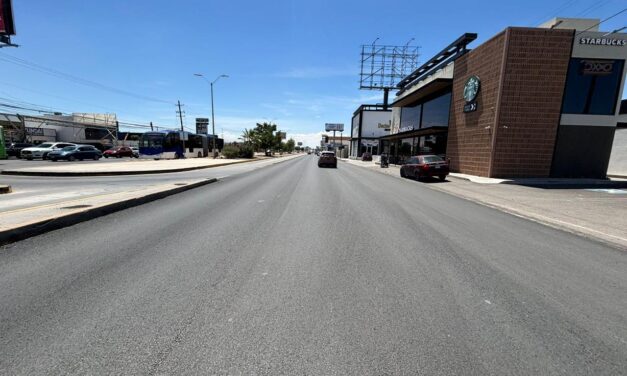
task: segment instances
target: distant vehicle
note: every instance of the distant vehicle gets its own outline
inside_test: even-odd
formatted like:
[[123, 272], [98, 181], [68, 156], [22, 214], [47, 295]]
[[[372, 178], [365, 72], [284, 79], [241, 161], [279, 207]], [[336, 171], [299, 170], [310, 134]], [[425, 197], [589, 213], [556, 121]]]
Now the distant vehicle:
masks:
[[265, 156], [272, 156], [272, 151], [269, 149], [268, 148], [265, 152]]
[[128, 157], [134, 157], [133, 151], [131, 147], [125, 146], [119, 146], [106, 150], [102, 153], [105, 158], [113, 157], [117, 158]]
[[330, 151], [323, 151], [320, 156], [318, 160], [318, 167], [329, 166], [334, 167], [332, 168], [337, 168], [337, 159], [334, 152]]
[[21, 151], [25, 148], [32, 147], [35, 145], [28, 143], [10, 143], [6, 148], [7, 156], [13, 156], [19, 158], [20, 158], [20, 155]]
[[313, 151], [309, 150], [308, 149], [307, 154], [312, 154], [312, 152]]
[[371, 153], [367, 152], [366, 152], [362, 154], [362, 161], [371, 161], [373, 160], [372, 155]]
[[418, 180], [425, 177], [437, 177], [442, 181], [444, 181], [449, 173], [449, 163], [437, 155], [423, 155], [419, 156], [410, 157], [401, 168], [400, 171], [401, 177], [408, 178], [414, 178]]
[[102, 156], [102, 154], [95, 146], [91, 145], [76, 145], [74, 146], [69, 146], [49, 152], [48, 157], [51, 161], [55, 162], [58, 160], [63, 160], [72, 161], [77, 160], [81, 161], [87, 159], [99, 160]]
[[138, 158], [139, 158], [139, 148], [137, 147], [131, 147], [132, 153], [133, 153], [133, 157]]
[[[208, 136], [204, 135], [178, 131], [160, 131], [158, 132], [147, 132], [141, 135], [139, 143], [139, 151], [140, 157], [146, 158], [163, 159], [174, 159], [194, 157], [208, 157], [211, 143]], [[223, 144], [222, 139], [216, 138], [216, 147], [220, 150]], [[183, 133], [187, 140], [181, 139]]]
[[47, 159], [48, 154], [53, 151], [62, 149], [69, 146], [76, 146], [76, 144], [64, 142], [47, 142], [39, 145], [22, 149], [20, 153], [21, 158], [29, 160], [40, 158], [44, 160]]

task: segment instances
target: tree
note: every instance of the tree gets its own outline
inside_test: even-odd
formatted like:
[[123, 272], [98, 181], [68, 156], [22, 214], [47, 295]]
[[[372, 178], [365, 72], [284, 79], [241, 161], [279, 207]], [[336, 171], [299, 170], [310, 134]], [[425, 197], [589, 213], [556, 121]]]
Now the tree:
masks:
[[255, 133], [254, 129], [250, 129], [250, 130], [245, 128], [242, 134], [241, 139], [245, 142], [243, 143], [252, 144], [255, 137]]
[[263, 122], [265, 123], [257, 123], [255, 129], [252, 130], [251, 141], [256, 148], [265, 150], [275, 148], [276, 144], [276, 136], [273, 134], [276, 130], [276, 125]]
[[295, 147], [295, 141], [291, 138], [285, 143], [284, 150], [285, 152], [291, 153], [294, 151]]

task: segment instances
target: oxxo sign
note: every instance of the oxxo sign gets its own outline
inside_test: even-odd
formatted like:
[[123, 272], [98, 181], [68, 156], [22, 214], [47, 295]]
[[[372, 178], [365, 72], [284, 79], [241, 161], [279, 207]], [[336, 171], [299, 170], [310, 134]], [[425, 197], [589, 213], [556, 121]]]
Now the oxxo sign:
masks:
[[613, 72], [614, 60], [582, 60], [580, 69], [583, 74], [590, 75], [608, 75]]

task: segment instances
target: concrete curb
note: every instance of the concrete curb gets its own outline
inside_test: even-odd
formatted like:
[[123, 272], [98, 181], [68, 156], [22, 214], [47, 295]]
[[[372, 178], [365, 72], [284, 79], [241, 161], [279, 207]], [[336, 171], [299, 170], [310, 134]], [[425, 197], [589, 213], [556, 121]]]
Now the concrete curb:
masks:
[[11, 243], [51, 231], [70, 226], [119, 211], [140, 205], [176, 194], [202, 186], [217, 182], [216, 178], [209, 179], [163, 191], [153, 193], [145, 196], [133, 198], [113, 203], [108, 204], [79, 212], [73, 213], [55, 218], [32, 223], [19, 227], [4, 231], [0, 231], [0, 246]]
[[11, 186], [7, 185], [0, 185], [0, 194], [4, 194], [11, 193], [12, 191]]
[[174, 169], [153, 170], [143, 171], [126, 171], [112, 172], [108, 171], [90, 172], [49, 172], [10, 170], [6, 170], [0, 171], [0, 174], [5, 175], [32, 176], [66, 177], [106, 176], [133, 175], [143, 175], [180, 172], [226, 166], [236, 164], [247, 163], [257, 161], [268, 160], [266, 159], [252, 159], [250, 160], [246, 160], [236, 161], [213, 165], [205, 166], [197, 166]]

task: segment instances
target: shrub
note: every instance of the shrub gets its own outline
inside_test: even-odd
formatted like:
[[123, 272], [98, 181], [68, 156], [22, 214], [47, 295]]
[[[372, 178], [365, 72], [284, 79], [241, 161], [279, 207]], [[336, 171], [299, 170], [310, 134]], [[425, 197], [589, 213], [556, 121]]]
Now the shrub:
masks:
[[240, 151], [236, 146], [230, 145], [225, 145], [222, 151], [222, 153], [226, 158], [230, 159], [234, 159], [239, 157]]
[[246, 158], [250, 159], [254, 157], [254, 149], [250, 146], [245, 145], [245, 146], [240, 147], [239, 152], [239, 157], [242, 158]]

